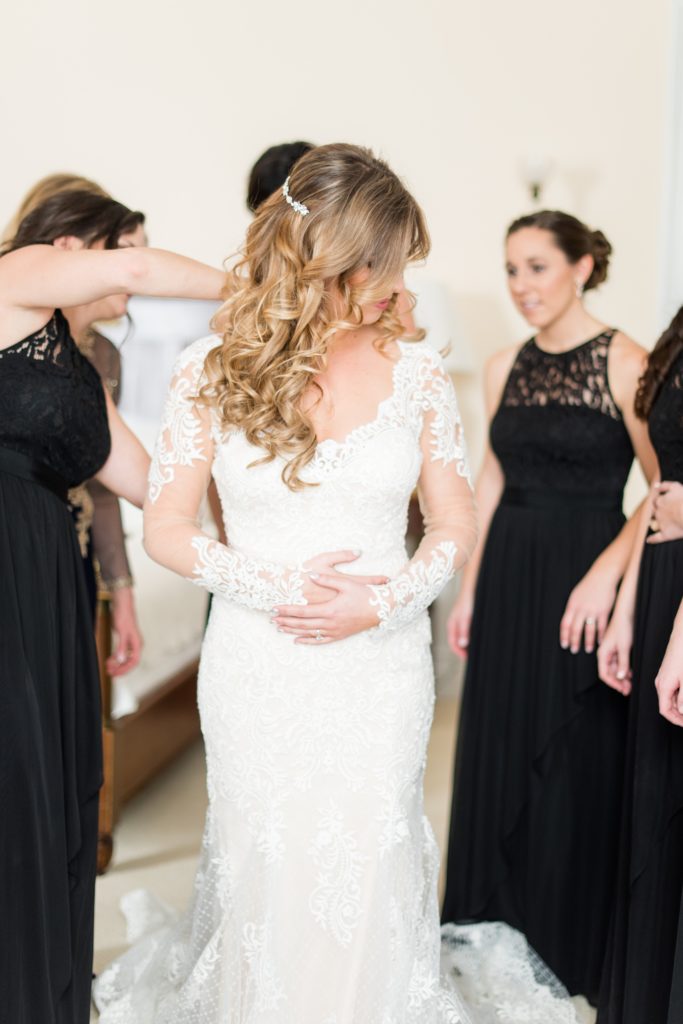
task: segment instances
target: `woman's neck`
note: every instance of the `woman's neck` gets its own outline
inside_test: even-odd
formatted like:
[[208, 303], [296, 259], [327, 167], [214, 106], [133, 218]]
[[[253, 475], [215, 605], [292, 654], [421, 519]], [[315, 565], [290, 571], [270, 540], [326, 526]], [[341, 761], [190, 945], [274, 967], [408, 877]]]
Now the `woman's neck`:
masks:
[[562, 316], [537, 332], [536, 339], [538, 345], [546, 351], [560, 353], [571, 349], [595, 336], [605, 329], [606, 325], [589, 314], [578, 301], [570, 307]]

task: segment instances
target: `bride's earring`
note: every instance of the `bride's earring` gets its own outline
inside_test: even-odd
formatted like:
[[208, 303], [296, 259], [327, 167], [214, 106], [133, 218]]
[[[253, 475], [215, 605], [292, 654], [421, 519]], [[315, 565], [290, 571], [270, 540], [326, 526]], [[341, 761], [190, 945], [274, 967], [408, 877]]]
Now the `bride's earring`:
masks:
[[584, 293], [584, 283], [578, 280], [575, 282], [576, 290], [576, 297], [581, 299]]

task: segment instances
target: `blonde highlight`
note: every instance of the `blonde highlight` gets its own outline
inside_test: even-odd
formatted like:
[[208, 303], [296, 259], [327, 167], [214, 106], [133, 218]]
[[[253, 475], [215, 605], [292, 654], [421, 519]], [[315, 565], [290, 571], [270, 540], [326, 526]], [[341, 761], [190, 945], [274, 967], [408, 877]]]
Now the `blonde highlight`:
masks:
[[[247, 234], [244, 250], [228, 273], [224, 303], [214, 319], [214, 329], [222, 335], [222, 344], [211, 350], [205, 362], [206, 382], [200, 390], [200, 401], [216, 409], [223, 429], [242, 429], [248, 441], [265, 452], [254, 464], [285, 458], [282, 480], [293, 491], [307, 486], [300, 474], [314, 456], [317, 442], [311, 420], [301, 408], [304, 395], [325, 365], [328, 342], [337, 331], [358, 329], [362, 322], [362, 305], [385, 297], [387, 286], [407, 262], [425, 258], [429, 250], [429, 238], [421, 209], [396, 175], [367, 149], [338, 143], [313, 149], [299, 160], [290, 173], [290, 194], [310, 211], [305, 217], [289, 206], [279, 189], [260, 206]], [[394, 298], [378, 319], [376, 345], [381, 349], [396, 339], [421, 340], [422, 331], [406, 337]], [[360, 286], [349, 279], [368, 266], [369, 278]]]

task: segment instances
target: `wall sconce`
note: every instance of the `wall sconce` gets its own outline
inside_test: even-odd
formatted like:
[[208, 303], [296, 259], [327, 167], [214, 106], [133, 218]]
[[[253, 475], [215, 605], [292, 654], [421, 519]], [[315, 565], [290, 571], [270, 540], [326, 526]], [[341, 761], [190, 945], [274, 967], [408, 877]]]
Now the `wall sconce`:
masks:
[[537, 154], [525, 159], [522, 165], [522, 176], [533, 203], [541, 204], [543, 191], [553, 169], [553, 162], [546, 156]]

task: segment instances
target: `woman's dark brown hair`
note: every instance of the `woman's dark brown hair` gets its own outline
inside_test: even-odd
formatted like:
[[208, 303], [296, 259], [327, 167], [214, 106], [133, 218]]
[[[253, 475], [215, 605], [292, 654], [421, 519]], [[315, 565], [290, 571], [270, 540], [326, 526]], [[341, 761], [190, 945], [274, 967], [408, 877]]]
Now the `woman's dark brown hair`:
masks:
[[537, 228], [551, 233], [555, 244], [565, 255], [569, 263], [575, 264], [585, 255], [593, 256], [594, 268], [584, 286], [584, 292], [595, 288], [606, 280], [612, 247], [602, 231], [591, 229], [577, 218], [562, 211], [545, 210], [517, 218], [508, 229], [506, 238], [525, 228]]
[[674, 363], [683, 349], [683, 306], [676, 314], [668, 327], [661, 336], [649, 356], [645, 370], [639, 381], [634, 404], [636, 414], [640, 419], [647, 420], [658, 394]]
[[0, 255], [34, 244], [52, 244], [58, 237], [72, 236], [81, 239], [87, 248], [102, 239], [106, 249], [116, 248], [121, 235], [131, 233], [146, 220], [143, 213], [131, 210], [111, 197], [84, 190], [74, 190], [58, 193], [45, 200], [29, 212], [18, 225], [14, 237], [8, 240], [2, 248]]
[[304, 141], [280, 144], [268, 148], [258, 159], [250, 171], [247, 190], [247, 206], [251, 213], [255, 213], [259, 206], [274, 192], [283, 185], [293, 166], [298, 159], [314, 148], [312, 144]]

